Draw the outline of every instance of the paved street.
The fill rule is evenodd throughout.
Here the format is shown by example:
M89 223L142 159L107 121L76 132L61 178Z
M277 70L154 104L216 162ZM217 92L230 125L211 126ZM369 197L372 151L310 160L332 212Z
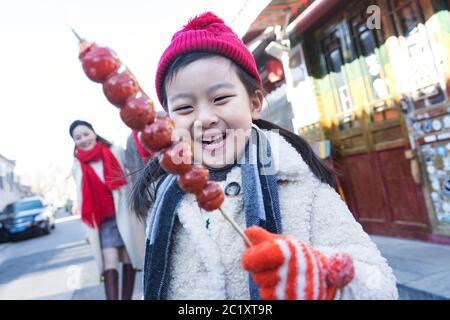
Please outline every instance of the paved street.
M96 266L90 248L85 242L83 230L79 218L75 217L65 217L57 220L56 228L52 231L50 235L27 239L16 242L9 242L0 245L0 299L61 299L65 300L72 299L104 299L103 286L95 282L94 274ZM141 273L137 273L134 299L139 299L141 295Z

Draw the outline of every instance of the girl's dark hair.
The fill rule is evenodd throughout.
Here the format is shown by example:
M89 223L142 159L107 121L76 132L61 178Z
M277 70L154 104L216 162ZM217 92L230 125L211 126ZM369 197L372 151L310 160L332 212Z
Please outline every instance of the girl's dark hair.
M156 158L151 159L147 165L143 169L141 173L139 173L138 177L132 188L130 195L130 203L133 210L138 216L139 218L144 219L149 209L154 202L156 198L157 184L158 179L163 179L168 174L160 167L159 162L157 156Z
M97 134L96 141L101 143L108 147L109 149L112 145L112 143L107 140L96 133L93 127L89 122L82 120L76 120L70 125L69 129L69 133L72 138L73 138L73 132L77 126L83 125L87 127ZM74 151L73 153L75 157L75 153L76 147L74 147Z
M336 173L330 168L316 155L311 147L308 142L298 135L275 124L271 122L261 119L255 120L252 122L257 125L260 129L269 130L278 130L279 134L296 149L296 150L302 157L302 158L316 177L321 181L335 188L335 179Z
M268 130L278 130L279 134L291 144L302 157L316 177L321 181L335 188L335 173L320 159L316 155L308 143L300 136L268 121L260 119L252 121L261 129ZM133 209L141 218L145 217L154 200L155 202L157 188L156 181L160 178L164 178L167 174L160 167L157 158L153 158L145 167L134 185L130 196ZM166 73L162 90L163 106L167 111L167 96L165 90L165 85L172 80L181 69L193 62L205 58L220 57L220 55L209 52L193 52L177 57L169 67ZM230 60L231 64L236 70L238 76L250 97L254 96L256 90L262 90L257 80L255 79L244 69Z

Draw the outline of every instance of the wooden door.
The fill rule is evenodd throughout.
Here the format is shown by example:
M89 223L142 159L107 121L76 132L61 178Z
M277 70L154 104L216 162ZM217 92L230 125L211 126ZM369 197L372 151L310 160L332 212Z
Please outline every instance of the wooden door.
M389 227L390 219L389 211L386 210L387 206L382 190L382 185L378 171L372 169L377 165L374 158L368 153L363 153L355 155L343 157L339 161L343 175L339 178L342 183L348 206L357 219L364 227L368 232L375 233L381 233L386 234Z

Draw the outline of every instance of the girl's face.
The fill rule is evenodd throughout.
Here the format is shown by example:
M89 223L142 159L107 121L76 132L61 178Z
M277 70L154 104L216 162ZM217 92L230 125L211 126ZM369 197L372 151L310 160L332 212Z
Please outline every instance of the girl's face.
M167 100L169 115L175 122L176 132L188 132L193 143L194 160L212 168L220 168L233 163L243 150L250 134L252 119L257 119L261 112L263 96L261 91L257 91L253 97L249 97L246 89L238 76L236 69L228 59L221 57L209 57L195 61L180 69L173 79L166 83Z
M78 125L73 131L73 139L75 143L76 147L84 151L88 151L95 147L96 141L97 136L94 131L93 131L88 127L84 125Z

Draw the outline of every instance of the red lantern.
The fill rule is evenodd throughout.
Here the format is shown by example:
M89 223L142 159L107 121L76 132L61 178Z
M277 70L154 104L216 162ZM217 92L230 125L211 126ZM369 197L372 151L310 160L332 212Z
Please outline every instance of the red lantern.
M273 83L283 79L284 76L283 69L282 65L280 61L276 59L271 59L266 62L266 69L268 73L267 77L269 81Z

